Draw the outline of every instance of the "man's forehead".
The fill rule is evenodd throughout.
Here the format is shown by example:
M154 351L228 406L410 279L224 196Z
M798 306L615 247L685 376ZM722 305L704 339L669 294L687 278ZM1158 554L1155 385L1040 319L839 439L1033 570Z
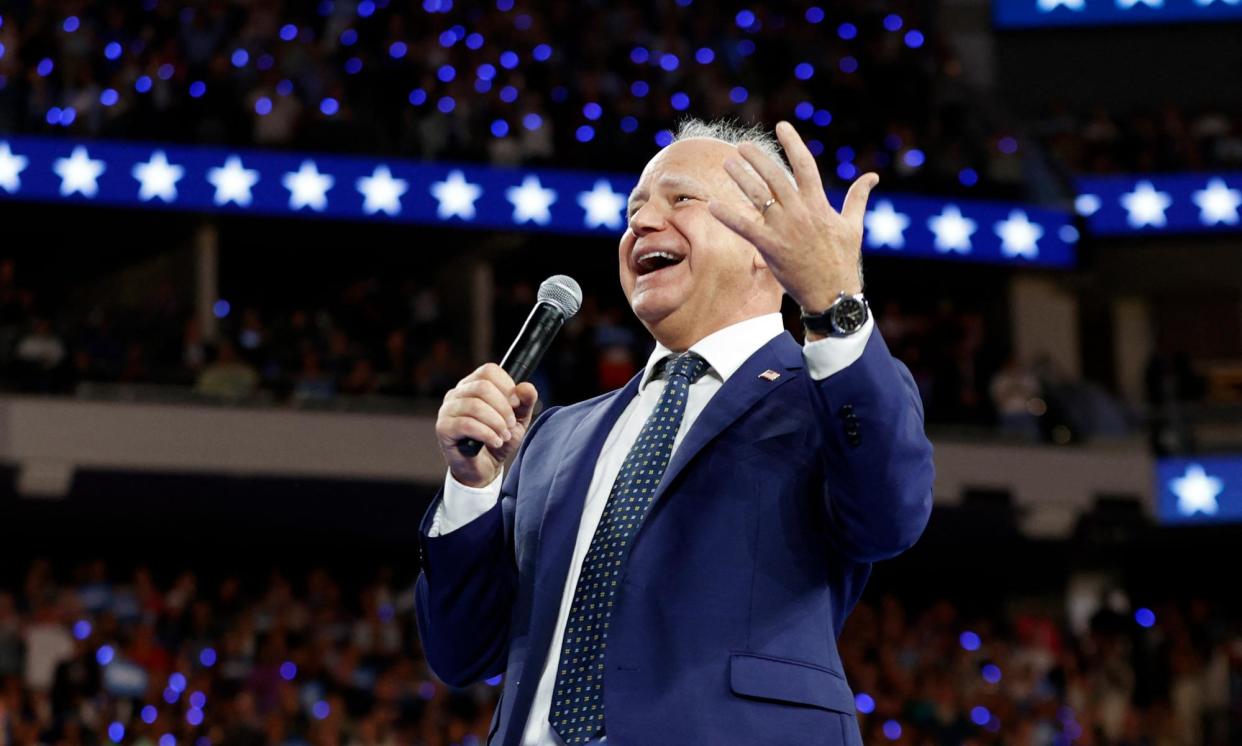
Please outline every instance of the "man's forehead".
M654 156L645 167L631 196L639 194L654 186L669 188L697 186L704 187L724 173L723 168L724 160L737 148L733 145L713 138L687 138L667 146Z

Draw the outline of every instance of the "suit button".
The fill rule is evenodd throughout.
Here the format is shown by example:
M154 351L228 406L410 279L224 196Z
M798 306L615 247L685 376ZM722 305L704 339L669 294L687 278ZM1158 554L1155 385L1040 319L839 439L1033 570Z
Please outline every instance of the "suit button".
M851 422L846 425L845 431L848 437L854 438L859 435L859 428L857 422Z
M839 411L839 416L844 417L852 417L854 412L854 407L850 404L846 404L841 407Z

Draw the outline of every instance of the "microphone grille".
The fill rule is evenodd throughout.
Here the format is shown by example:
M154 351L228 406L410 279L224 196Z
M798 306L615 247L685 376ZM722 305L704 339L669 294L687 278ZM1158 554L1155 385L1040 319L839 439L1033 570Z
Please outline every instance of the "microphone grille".
M578 283L570 277L565 275L555 275L545 280L540 286L537 297L537 301L551 303L564 313L567 320L579 311L582 299L582 292Z

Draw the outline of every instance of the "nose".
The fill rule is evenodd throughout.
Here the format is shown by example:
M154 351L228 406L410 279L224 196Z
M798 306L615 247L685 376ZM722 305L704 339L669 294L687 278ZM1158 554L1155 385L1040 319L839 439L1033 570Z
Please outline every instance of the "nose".
M645 203L636 211L630 220L630 229L637 236L642 236L662 229L665 225L666 217L662 209L653 200Z

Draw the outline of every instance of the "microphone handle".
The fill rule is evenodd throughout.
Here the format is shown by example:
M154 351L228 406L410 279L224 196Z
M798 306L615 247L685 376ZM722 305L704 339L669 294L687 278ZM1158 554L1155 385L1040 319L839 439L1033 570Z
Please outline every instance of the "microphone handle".
M565 317L561 312L550 304L541 302L534 307L521 330L501 361L501 366L515 382L523 382L540 362L554 337L564 323ZM460 453L468 457L474 457L480 452L484 444L480 441L470 438L465 438L457 442L457 447Z

